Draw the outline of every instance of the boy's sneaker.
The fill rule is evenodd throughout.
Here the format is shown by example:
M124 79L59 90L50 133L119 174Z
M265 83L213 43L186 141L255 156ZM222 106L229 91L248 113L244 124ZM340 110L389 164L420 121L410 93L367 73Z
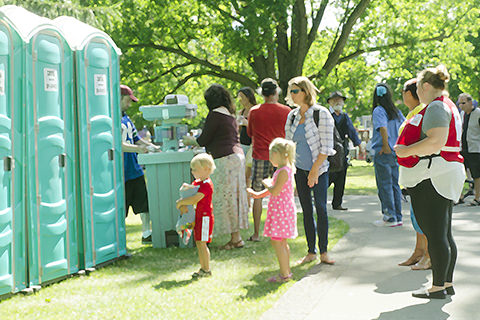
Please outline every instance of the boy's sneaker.
M150 235L146 237L142 237L142 244L152 244L152 236Z
M199 270L199 271L192 274L192 279L195 279L205 277L209 277L213 274L212 273L211 271L205 271L202 269Z
M401 226L404 224L400 221L401 222L393 221L387 221L381 220L377 220L373 222L374 225L380 227L394 227Z

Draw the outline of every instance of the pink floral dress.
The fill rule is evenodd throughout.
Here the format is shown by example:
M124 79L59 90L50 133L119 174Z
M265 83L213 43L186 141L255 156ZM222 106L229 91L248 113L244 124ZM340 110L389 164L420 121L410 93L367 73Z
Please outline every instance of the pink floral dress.
M267 215L264 228L264 237L285 238L296 238L298 234L297 229L297 219L293 185L293 169L285 165L284 167L277 169L273 175L273 183L275 183L279 173L284 170L288 172L288 180L284 185L279 195L275 196L271 196L268 204Z

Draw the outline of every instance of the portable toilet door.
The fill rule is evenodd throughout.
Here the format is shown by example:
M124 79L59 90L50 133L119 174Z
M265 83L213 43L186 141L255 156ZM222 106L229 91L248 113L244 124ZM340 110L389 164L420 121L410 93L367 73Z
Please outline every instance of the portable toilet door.
M17 32L12 28L4 11L0 7L0 296L21 290L26 287L26 269L25 224L23 158L23 128L22 105L24 101L22 97L23 71L23 43Z
M96 266L126 254L125 206L123 172L123 157L121 149L121 124L119 59L121 52L110 37L103 32L71 17L59 17L53 21L65 34L69 43L75 52L76 89L78 141L82 210L82 226L85 268Z
M12 6L10 13L16 28L25 43L25 87L26 105L25 109L26 157L27 205L29 280L30 285L41 284L57 280L78 271L78 256L75 209L74 174L75 157L73 107L73 53L60 32L49 19L40 17L22 8Z

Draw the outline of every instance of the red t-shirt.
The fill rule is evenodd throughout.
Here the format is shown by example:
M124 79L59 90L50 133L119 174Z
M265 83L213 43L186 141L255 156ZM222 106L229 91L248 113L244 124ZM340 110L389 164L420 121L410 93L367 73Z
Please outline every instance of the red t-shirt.
M212 216L213 214L212 196L214 188L213 184L210 178L203 181L199 180L195 180L193 183L194 186L200 186L198 192L204 194L204 197L197 203L196 208L196 216Z
M289 107L278 103L273 104L265 103L251 108L248 117L248 121L247 134L252 138L253 148L252 158L259 160L269 160L269 145L273 139L278 137L285 138L285 126L288 114L291 110Z

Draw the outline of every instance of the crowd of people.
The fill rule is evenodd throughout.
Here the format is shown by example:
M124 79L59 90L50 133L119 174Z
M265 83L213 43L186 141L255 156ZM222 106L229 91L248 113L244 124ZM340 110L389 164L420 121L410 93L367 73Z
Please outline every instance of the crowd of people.
M347 210L342 204L347 170L348 138L357 147L361 142L350 118L343 110L346 98L340 91L333 92L327 100L330 110L317 103L318 90L308 78L301 76L289 80L285 100L290 107L279 103L280 87L274 79L267 78L262 81L258 93L262 95L264 102L258 105L253 88L241 88L236 95L242 107L237 113L231 94L221 85L213 84L203 94L209 111L201 135L197 137L185 137L184 144L204 146L207 154L200 154L192 160L191 167L195 185L200 187L197 195L177 201L177 207L182 213L185 205L196 205L194 236L200 260L200 270L193 274L194 278L211 276L209 250L207 245L215 235L230 234L230 241L219 248L227 250L242 248L245 244L240 234L240 229L248 229L248 211L252 208L254 227L253 233L247 240L255 242L268 237L277 256L279 267L279 274L266 280L273 282L284 282L291 279L289 239L297 237L297 219L294 195L296 189L303 214L303 224L306 240L306 254L297 264L307 263L319 259L321 263L333 265L335 261L327 252L328 236L327 188L334 183L334 195L331 205L333 210ZM374 225L382 227L397 227L402 225L402 192L400 186L405 187L411 199L410 215L416 232L416 246L411 256L399 265L420 269L432 269L433 283L430 289L412 293L417 298L444 298L455 293L453 289L453 276L456 260L456 248L451 230L453 205L460 200L465 179L464 158L475 185L475 197L471 205L480 205L480 111L472 105L472 96L463 93L459 98L462 117L457 107L448 97L447 84L450 76L443 65L421 71L417 77L406 82L402 91L403 101L410 111L406 119L394 103L392 90L387 83L377 83L372 96L372 116L373 130L372 143L374 168L382 216ZM329 156L335 155L334 143L337 130L345 148L344 170L329 173ZM146 143L127 130L134 125L126 123L125 154L145 152ZM131 204L135 212L148 213L148 207L141 206L128 195L133 187L127 187L127 210ZM122 100L127 104L136 99L131 89L122 87ZM263 232L261 232L262 198L269 197ZM135 186L144 185L139 172L135 177ZM141 199L145 202L146 192L141 187ZM148 227L145 223L144 237L148 237ZM125 161L126 166L136 161Z

